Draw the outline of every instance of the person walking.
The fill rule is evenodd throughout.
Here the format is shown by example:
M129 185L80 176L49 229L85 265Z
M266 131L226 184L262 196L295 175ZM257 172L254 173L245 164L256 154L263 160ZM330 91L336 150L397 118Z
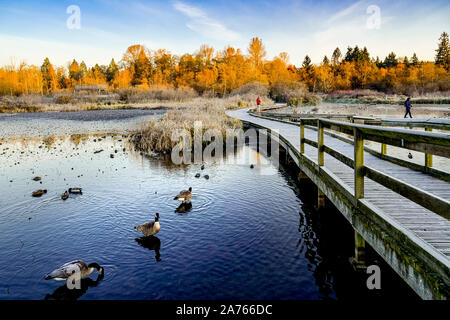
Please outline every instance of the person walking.
M409 96L406 100L404 105L405 105L406 112L405 113L404 118L406 118L409 113L410 118L412 118L411 111L411 107L412 107L410 102L410 98Z
M259 96L258 96L256 101L257 105L257 112L261 112L260 106L261 104L261 100Z

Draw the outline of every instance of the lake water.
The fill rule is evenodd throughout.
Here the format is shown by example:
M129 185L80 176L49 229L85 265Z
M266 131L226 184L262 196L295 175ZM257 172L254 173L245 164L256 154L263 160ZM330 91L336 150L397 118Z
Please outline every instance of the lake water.
M345 220L333 209L319 213L312 208L316 200L315 187L298 185L286 169L268 165L261 171L257 160L264 158L250 146L244 146L218 163L206 163L203 172L198 164L175 166L167 159L148 158L133 150L120 133L103 135L93 134L54 137L4 138L0 146L0 254L2 265L0 272L0 299L352 299L404 297L415 297L411 291L377 256L368 254L368 259L382 266L382 290L374 292L366 288L367 275L354 271L347 261L353 253L353 232ZM84 290L68 290L63 282L43 280L45 275L62 264L75 259L81 259L88 263L96 262L105 268L104 277L97 279L96 271L81 283ZM132 227L154 219L156 211L160 214L161 231L152 239L145 239ZM183 210L173 198L180 190L193 187L192 208ZM83 195L73 195L64 202L59 196L70 187L83 187ZM256 164L253 170L246 164L234 164L229 160L244 159ZM30 197L36 189L47 189L48 193L39 198ZM196 173L209 174L210 180L194 177ZM35 176L43 178L40 182L32 181Z

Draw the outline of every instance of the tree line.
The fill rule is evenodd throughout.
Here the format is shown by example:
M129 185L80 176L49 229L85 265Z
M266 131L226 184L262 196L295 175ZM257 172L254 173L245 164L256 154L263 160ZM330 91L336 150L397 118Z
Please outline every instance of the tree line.
M310 57L306 55L300 67L290 64L288 54L284 51L271 60L266 59L266 50L261 38L252 38L245 53L231 46L219 51L207 45L203 45L193 54L174 55L164 49L152 51L142 45L133 45L128 47L119 63L112 59L109 65L97 65L88 69L85 63L74 60L65 67L54 67L47 57L40 67L23 63L17 66L13 64L0 68L0 95L17 95L33 93L50 94L62 90L70 90L76 85L105 84L111 90L115 90L133 87L145 90L151 87L193 88L200 94L207 92L222 96L248 83L257 82L270 86L300 82L305 84L311 92L322 92L326 93L338 90L371 89L392 93L402 93L407 94L450 90L450 49L448 33L443 32L439 39L436 51L435 61L421 61L415 53L410 57L398 57L393 51L381 61L379 57L371 57L366 47L348 47L345 55L337 47L329 58L325 56L320 64L312 64Z

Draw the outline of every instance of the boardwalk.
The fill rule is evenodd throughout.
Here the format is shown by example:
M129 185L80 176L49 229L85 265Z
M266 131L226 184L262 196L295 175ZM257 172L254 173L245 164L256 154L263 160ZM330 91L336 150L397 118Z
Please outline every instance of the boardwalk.
M370 179L364 177L364 196L363 203L377 213L382 224L387 226L378 228L379 232L389 234L391 227L401 234L402 239L397 242L412 242L413 246L423 248L423 253L411 259L421 259L420 255L426 255L424 264L432 265L429 272L437 272L433 269L437 264L440 274L438 278L443 284L444 293L434 294L437 289L417 282L425 281L421 278L428 275L417 276L421 271L417 269L417 265L412 267L398 261L403 252L394 253L398 257L392 258L393 251L403 251L403 247L392 250L386 249L388 236L364 234L363 227L360 228L363 236L374 248L410 285L423 298L448 298L449 275L450 261L450 222L445 218L429 210ZM365 152L364 157L364 164L383 173L421 189L446 201L450 201L450 183L424 173L413 170L384 160ZM296 125L256 117L248 113L246 109L229 111L228 115L239 119L249 124L275 130L299 152L300 148L300 127ZM325 169L331 172L337 182L354 194L354 170L329 154L325 153L324 164ZM331 136L324 135L324 144L352 159L354 158L354 146ZM306 144L304 154L317 164L318 156L318 149ZM317 142L318 135L317 131L305 128L305 138ZM355 214L342 212L356 229ZM327 197L339 208L339 200L328 192ZM300 168L314 181L313 173L303 170L302 165L298 162ZM416 265L416 260L410 263ZM410 255L409 251L403 254Z

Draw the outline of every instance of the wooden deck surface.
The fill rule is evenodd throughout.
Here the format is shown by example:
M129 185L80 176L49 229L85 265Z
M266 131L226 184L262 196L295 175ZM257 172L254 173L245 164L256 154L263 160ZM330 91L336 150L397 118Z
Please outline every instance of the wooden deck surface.
M450 221L383 186L365 177L365 200L369 202L404 227L409 230L431 247L435 254L442 255L450 263ZM382 172L446 200L450 200L450 183L431 176L381 159L365 152L364 157L364 164ZM237 118L243 121L275 130L292 144L298 151L300 148L300 130L299 126L261 118L253 116L247 113L248 109L241 109L228 112L229 116ZM354 170L328 154L325 154L325 167L330 170L352 190L354 186ZM354 149L353 145L327 135L324 135L324 144L336 150L353 159L354 155ZM317 149L305 144L305 154L317 163ZM305 128L305 138L317 142L317 131Z

